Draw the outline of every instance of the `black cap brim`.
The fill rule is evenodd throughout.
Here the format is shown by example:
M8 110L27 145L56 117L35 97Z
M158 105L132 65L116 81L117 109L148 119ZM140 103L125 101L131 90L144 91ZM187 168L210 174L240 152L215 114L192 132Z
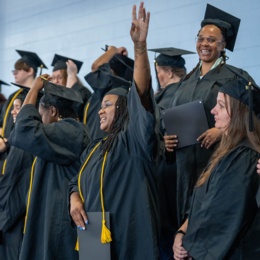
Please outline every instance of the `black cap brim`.
M33 68L37 69L39 66L39 68L43 68L48 69L47 67L39 57L36 53L30 52L28 51L16 50L21 57L22 60L28 65Z
M55 71L63 69L67 69L66 61L67 62L69 60L73 61L73 63L75 63L77 67L78 72L79 72L83 64L83 62L67 57L56 54L55 53L51 66L53 66L53 71Z
M44 92L64 99L69 100L76 102L83 103L83 101L81 93L77 90L70 88L66 88L66 87L55 84L48 81L44 81Z
M182 49L180 49L172 47L168 47L166 48L162 48L148 49L148 51L152 51L156 53L163 54L171 57L175 56L179 56L189 54L195 54L195 52L190 51Z
M11 85L1 80L0 81L0 86L2 85L6 85L9 86Z
M185 59L180 56L190 54L195 54L195 52L193 52L181 49L170 47L167 48L163 48L149 49L147 50L152 51L159 54L155 59L155 65L160 66L168 66L172 67L185 68Z
M15 83L11 82L11 84L22 89L28 93L30 89L29 87L25 86ZM44 92L42 91L41 90L38 94L38 96L39 98L43 96Z

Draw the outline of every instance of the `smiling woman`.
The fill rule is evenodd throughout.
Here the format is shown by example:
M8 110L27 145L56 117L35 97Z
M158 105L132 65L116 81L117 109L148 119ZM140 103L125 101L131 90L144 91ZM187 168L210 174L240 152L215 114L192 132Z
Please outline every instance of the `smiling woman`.
M240 21L241 20L217 8L208 4L206 9L205 16L201 23L201 27L197 36L196 47L199 59L197 66L186 76L177 90L172 100L172 106L176 106L197 100L202 100L203 102L209 126L210 129L198 136L198 143L187 147L180 148L175 151L176 156L177 178L177 182L175 198L176 198L178 224L180 225L186 217L193 189L199 176L207 165L208 161L222 136L222 131L215 127L215 122L214 117L211 113L211 109L215 106L216 98L220 87L231 80L238 77L238 76L228 68L232 67L239 75L243 75L247 79L254 82L248 73L238 68L226 64L227 58L225 54L225 48L233 51L238 31ZM166 149L170 151L175 148L174 144L168 145ZM173 137L169 135L168 140L173 140ZM186 126L189 127L189 121Z
M259 249L260 231L259 219L260 210L257 206L256 198L260 183L255 167L260 151L260 122L258 119L260 111L259 107L260 91L259 87L253 86L248 81L235 79L225 84L220 88L216 106L212 109L216 122L215 127L225 132L219 146L213 154L207 168L205 170L198 181L192 197L191 205L187 219L181 227L176 235L174 245L174 256L176 260L183 260L188 256L194 259L259 259L260 255ZM252 123L254 127L252 131L249 126ZM252 122L249 123L248 117L252 117ZM253 97L249 98L251 91L253 92ZM252 87L251 90L246 86Z
M93 141L82 155L82 165L77 178L72 179L70 190L70 213L77 227L84 230L79 232L88 232L87 223L92 221L88 217L88 212L110 212L110 231L107 227L104 213L101 225L101 243L111 243L111 259L146 259L157 260L159 256L158 243L158 226L159 222L158 213L157 186L155 180L155 158L157 145L155 107L151 85L150 67L147 53L146 44L150 14L146 12L142 2L136 14L136 6L133 6L131 35L134 45L135 56L134 81L129 92L127 84L124 88L116 88L111 90L104 96L101 108L99 112L101 129L107 132L107 137ZM79 250L85 245L79 242Z

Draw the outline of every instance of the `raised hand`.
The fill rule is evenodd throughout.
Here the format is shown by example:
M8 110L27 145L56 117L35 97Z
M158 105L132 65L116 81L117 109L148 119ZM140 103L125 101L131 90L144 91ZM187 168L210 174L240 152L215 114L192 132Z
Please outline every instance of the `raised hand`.
M131 37L134 43L142 42L146 42L148 31L150 17L150 13L148 11L146 14L146 11L144 7L144 2L141 2L139 8L138 12L138 16L137 18L136 11L136 5L133 6L132 13L132 24L130 32Z

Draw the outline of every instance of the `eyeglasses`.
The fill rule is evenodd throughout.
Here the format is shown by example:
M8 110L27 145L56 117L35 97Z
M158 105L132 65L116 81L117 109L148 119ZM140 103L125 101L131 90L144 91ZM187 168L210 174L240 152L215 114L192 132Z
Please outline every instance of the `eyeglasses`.
M62 78L64 77L60 76L55 77L57 76L52 76L51 79L51 81L55 81L58 80L59 81L64 79Z
M23 69L16 69L11 71L13 75L19 74L18 73L19 71Z
M224 41L217 41L215 38L211 37L205 37L199 36L195 38L196 43L203 43L205 39L206 41L209 45L213 45L215 43L220 43Z

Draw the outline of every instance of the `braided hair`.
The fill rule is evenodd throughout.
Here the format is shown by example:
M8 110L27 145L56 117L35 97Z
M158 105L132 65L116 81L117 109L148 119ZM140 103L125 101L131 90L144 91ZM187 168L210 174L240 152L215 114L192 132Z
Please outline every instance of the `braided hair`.
M114 145L117 141L117 137L120 131L122 131L127 123L129 119L129 116L127 106L127 97L123 96L118 96L118 98L115 104L116 109L115 112L114 118L110 128L107 138L103 143L101 147L103 151L103 155L110 150L111 150Z

